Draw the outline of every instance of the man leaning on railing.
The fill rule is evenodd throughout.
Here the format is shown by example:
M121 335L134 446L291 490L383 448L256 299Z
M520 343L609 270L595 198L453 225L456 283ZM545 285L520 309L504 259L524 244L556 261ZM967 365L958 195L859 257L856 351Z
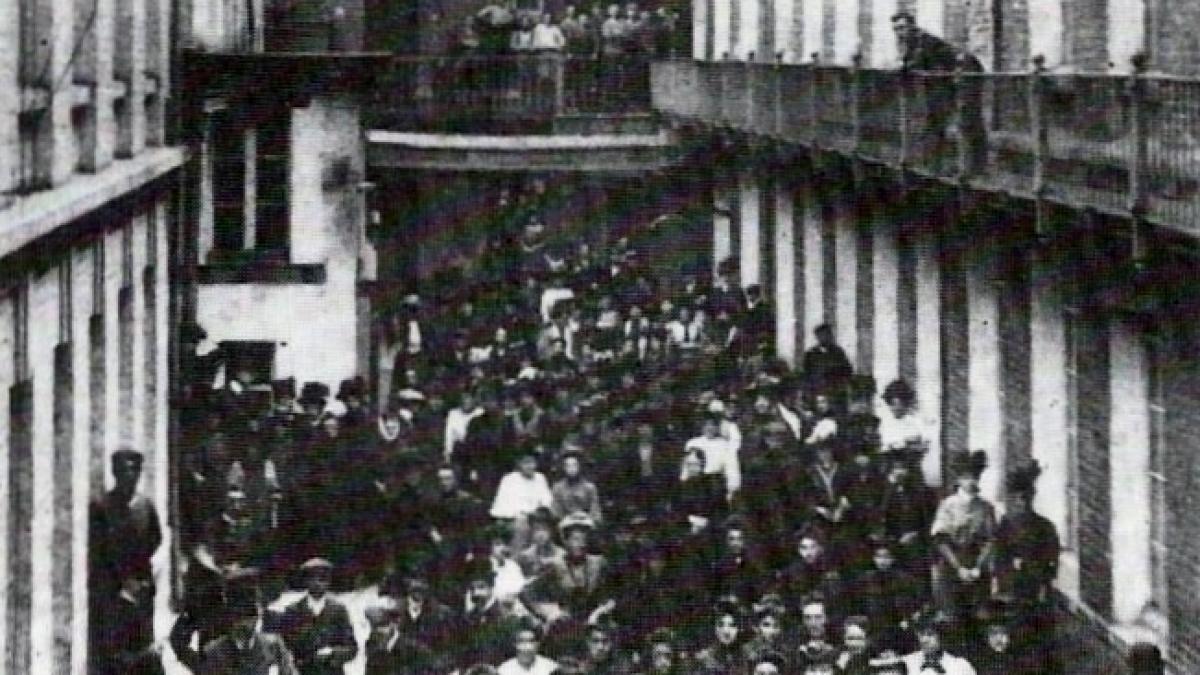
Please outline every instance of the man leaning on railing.
M977 57L918 27L914 15L909 12L901 11L892 16L892 24L902 51L902 68L903 72L934 73L981 73L985 69ZM946 86L926 87L927 116L926 125L935 138L934 158L946 157L953 148L950 128L955 119L956 93L952 82L947 77ZM978 169L983 160L986 150L985 130L982 117L982 103L977 86L967 86L964 92L961 116L958 121L959 132L965 139L968 149L969 172Z

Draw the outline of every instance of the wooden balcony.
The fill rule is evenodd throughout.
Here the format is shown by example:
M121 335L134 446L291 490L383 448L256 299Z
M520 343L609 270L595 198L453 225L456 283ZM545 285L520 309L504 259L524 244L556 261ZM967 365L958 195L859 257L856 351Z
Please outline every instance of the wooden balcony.
M839 154L935 180L1140 219L1194 236L1200 235L1200 81L1144 75L1052 75L1039 70L1031 73L924 73L735 61L705 62L685 60L654 63L651 82L654 109L681 123L702 125L772 142Z

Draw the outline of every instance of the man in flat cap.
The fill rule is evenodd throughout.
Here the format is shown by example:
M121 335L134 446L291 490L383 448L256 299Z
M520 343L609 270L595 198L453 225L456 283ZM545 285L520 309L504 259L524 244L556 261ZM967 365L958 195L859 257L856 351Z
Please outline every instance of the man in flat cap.
M287 607L282 618L282 633L289 649L293 652L299 675L341 675L344 671L344 665L356 656L358 649L346 607L328 595L333 569L333 564L323 558L312 558L301 566L307 590L305 597Z

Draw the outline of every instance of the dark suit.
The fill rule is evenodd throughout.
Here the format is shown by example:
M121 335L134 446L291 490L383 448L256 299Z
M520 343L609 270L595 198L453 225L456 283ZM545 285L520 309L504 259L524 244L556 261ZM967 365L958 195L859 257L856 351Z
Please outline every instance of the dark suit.
M98 622L93 628L95 658L93 672L97 675L159 675L163 672L160 658L149 650L153 643L153 609L150 595L135 601L119 594L116 598L93 610Z
M431 599L427 599L420 614L413 618L402 600L397 619L398 630L403 639L426 649L434 655L445 654L452 646L457 637L456 631L460 628L458 619L450 608Z
M273 667L277 668L277 675L297 675L298 671L291 653L286 646L282 638L272 633L259 633L254 636L250 644L243 648L239 647L235 640L227 635L218 638L204 647L201 661L195 675L268 675Z
M513 649L513 637L520 622L505 612L498 604L494 603L486 609L471 611L464 616L462 638L458 643L457 663L462 669L478 663L491 664L498 664L510 657Z
M160 523L155 506L150 500L140 495L135 495L127 502L114 491L109 491L103 500L93 504L91 509L90 548L93 563L90 581L94 588L105 588L109 597L115 597L122 580L131 577L148 581L153 580L150 559L162 542Z
M843 349L836 345L825 346L817 344L805 353L802 364L802 371L809 393L829 393L837 397L841 396L853 373L853 369Z
M302 675L342 675L344 664L356 656L358 648L346 608L335 600L327 597L325 606L320 614L314 616L307 604L307 597L287 607L282 618L282 634L295 659L298 671ZM326 656L318 656L318 651L327 647L332 648L332 653Z

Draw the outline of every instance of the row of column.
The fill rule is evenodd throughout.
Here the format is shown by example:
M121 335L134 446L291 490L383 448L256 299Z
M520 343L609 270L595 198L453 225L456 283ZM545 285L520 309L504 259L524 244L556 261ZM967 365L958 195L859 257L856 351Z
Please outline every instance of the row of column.
M145 456L142 490L165 515L168 498L167 424L168 418L168 200L159 196L118 220L115 229L46 257L47 267L19 274L0 303L0 411L0 502L6 506L5 537L0 538L0 604L4 609L0 643L4 672L18 674L42 672L87 673L88 617L88 505L112 485L107 459L122 445L139 449ZM169 596L168 546L154 560L161 605Z
M1118 315L1089 319L1103 342L1067 325L1079 313L1059 257L990 242L1023 215L968 211L950 195L900 191L894 186L848 181L835 174L745 168L714 180L713 261L733 260L741 285L763 284L764 241L772 264L769 294L775 311L778 357L793 365L812 343L815 326L829 323L858 371L873 375L880 388L900 376L917 391L919 414L926 419L935 440L922 468L928 484L941 487L945 453L981 449L990 457L981 485L984 496L1003 507L1005 473L1015 460L1033 457L1043 466L1037 509L1057 525L1067 547L1061 583L1070 596L1089 595L1085 570L1099 570L1110 597L1096 601L1121 620L1133 620L1150 596L1150 544L1145 524L1150 512L1150 400L1146 338L1138 324ZM1119 580L1121 593L1111 594L1113 580Z
M170 86L171 3L166 0L16 0L0 4L0 43L10 47L0 51L0 194L57 186L77 171L90 173L102 170L116 158L134 157L148 145L163 144L165 102Z
M1047 68L1069 65L1091 68L1097 58L1117 71L1128 72L1133 56L1144 50L1150 8L1148 0L1107 0L1102 3L1077 3L1070 0L1029 0L1027 8L1011 0L968 2L964 0L743 0L693 0L694 57L702 60L745 59L752 53L760 59L772 59L781 52L786 62L808 62L816 54L822 63L850 66L856 54L861 54L866 67L889 68L897 66L900 52L891 26L891 17L902 8L913 13L922 29L947 39L973 53L990 69L996 51L1021 46L1028 52L1019 59L1007 58L1009 63L1025 69L1033 55L1044 56ZM1067 28L1072 20L1088 27L1089 35L1073 36ZM1103 42L1097 52L1090 31L1096 23ZM998 35L1015 46L1008 48L994 43ZM1004 27L998 32L993 27L998 16Z

